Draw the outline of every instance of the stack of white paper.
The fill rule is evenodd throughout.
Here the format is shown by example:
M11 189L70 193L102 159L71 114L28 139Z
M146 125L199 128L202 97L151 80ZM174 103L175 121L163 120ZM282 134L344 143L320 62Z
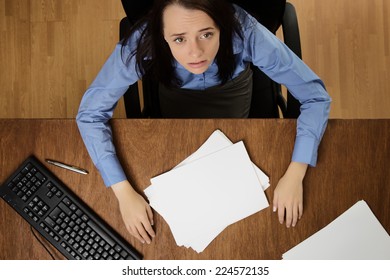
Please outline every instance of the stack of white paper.
M359 260L390 259L390 237L371 211L366 202L362 200L358 202L348 210L324 228L287 252L283 255L283 259L296 260Z
M251 162L246 150L242 141L233 145L222 132L217 130L209 138L196 152L170 171L151 179L151 184L145 191L151 205L167 222L178 246L192 247L196 252L202 252L215 237L229 225L257 212L269 206L264 190L269 186L269 178Z

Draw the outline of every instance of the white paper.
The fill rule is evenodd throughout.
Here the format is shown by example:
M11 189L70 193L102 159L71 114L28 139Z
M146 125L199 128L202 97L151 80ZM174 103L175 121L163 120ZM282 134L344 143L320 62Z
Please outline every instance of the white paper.
M319 231L284 254L282 259L311 260L367 260L390 259L390 236L381 225L372 212L365 201L361 200L345 212L324 228Z
M175 167L176 168L184 165L198 159L218 151L229 146L233 144L223 132L219 130L215 130L211 135L199 149ZM268 176L262 171L254 164L253 165L259 180L262 186L263 190L266 190L270 185Z
M240 141L205 156L190 160L176 168L168 172L151 179L152 185L145 190L151 205L166 221L169 225L176 241L179 246L191 247L198 252L202 252L216 236L229 225L261 210L269 206L267 199L242 141Z

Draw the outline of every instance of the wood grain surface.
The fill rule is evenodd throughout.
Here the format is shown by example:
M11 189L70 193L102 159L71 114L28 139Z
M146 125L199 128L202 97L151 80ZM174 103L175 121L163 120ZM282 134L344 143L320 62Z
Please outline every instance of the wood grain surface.
M47 167L141 253L145 259L281 259L283 253L295 246L328 224L359 200L364 199L385 229L390 233L390 120L330 120L320 147L317 167L309 169L304 182L304 215L295 228L287 228L279 223L276 216L269 207L228 227L200 254L192 250L177 246L168 225L159 214L155 212L155 228L157 235L151 245L142 245L128 234L121 219L116 199L111 190L105 186L87 153L74 120L0 120L0 184L6 179L28 155L33 154L42 161L46 158L56 159L82 167L90 171L90 175L82 175L49 165ZM150 178L169 170L196 150L214 130L221 129L234 143L242 139L251 158L270 178L271 187L266 190L266 196L271 204L275 186L289 164L294 142L296 124L295 120L154 120L124 120L114 119L112 123L117 152L130 181L140 193L150 184ZM50 259L49 255L33 236L27 223L14 212L4 201L0 199L0 259Z

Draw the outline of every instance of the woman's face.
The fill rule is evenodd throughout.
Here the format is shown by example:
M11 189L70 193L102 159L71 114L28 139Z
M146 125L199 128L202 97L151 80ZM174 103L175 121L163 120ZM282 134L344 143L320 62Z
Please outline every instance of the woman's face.
M190 10L174 4L166 7L166 8L163 14L164 33L164 37L170 48L173 56L185 69L194 74L199 74L204 73L215 58L219 48L220 31L212 19L205 12L198 10Z

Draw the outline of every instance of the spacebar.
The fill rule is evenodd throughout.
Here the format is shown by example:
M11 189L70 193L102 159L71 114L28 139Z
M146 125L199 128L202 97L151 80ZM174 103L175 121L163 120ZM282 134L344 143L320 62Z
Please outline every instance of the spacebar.
M113 247L116 244L106 232L102 229L95 223L91 220L90 220L86 223L95 231L107 242Z

